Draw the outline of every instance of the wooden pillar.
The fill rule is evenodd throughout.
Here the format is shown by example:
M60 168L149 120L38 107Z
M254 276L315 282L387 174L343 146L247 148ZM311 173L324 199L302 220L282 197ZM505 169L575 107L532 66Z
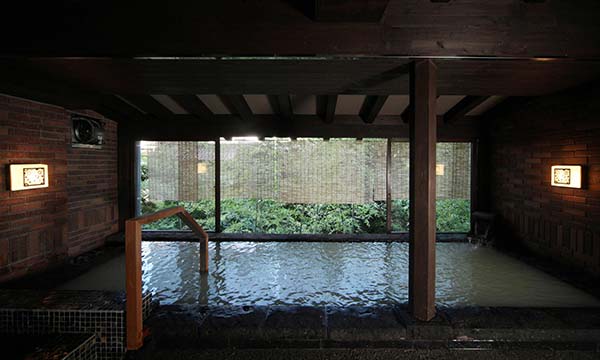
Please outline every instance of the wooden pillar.
M392 215L391 217L392 209L391 184L391 140L392 139L388 138L386 144L386 229L387 233L392 233Z
M479 141L478 139L470 143L472 144L470 145L471 153L471 164L470 168L471 178L470 201L470 210L471 214L479 209L479 195L478 197L479 189L478 182L479 178L478 174L479 150ZM474 229L473 220L471 216L470 223L470 232L472 233Z
M128 126L119 124L118 133L118 196L119 228L120 231L125 231L125 221L136 216L135 210L137 197L136 194L136 173L135 169L136 165L136 143Z
M221 168L220 145L220 138L215 139L215 167L214 165L215 171L215 219L215 232L218 233L222 232L221 225Z
M414 115L409 119L410 129L410 203L409 212L410 216L409 239L409 306L412 313L415 318L426 321L431 320L435 315L435 256L436 222L435 202L436 192L435 182L436 146L437 137L436 130L437 123L436 114L436 67L432 60L417 60L412 64L410 82L410 98L411 106L414 110Z

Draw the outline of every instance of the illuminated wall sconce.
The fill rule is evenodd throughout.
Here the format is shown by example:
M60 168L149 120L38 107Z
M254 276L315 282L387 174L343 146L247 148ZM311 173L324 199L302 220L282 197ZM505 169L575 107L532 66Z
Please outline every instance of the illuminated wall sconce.
M9 164L10 174L10 191L17 191L41 188L47 188L49 183L48 169L48 165L44 164Z
M436 175L439 176L443 176L445 172L445 168L444 164L436 164Z
M198 163L197 164L197 173L199 174L203 174L207 173L208 169L208 167L206 163L200 162Z
M581 188L582 180L582 167L578 165L556 165L551 168L551 186L574 188Z

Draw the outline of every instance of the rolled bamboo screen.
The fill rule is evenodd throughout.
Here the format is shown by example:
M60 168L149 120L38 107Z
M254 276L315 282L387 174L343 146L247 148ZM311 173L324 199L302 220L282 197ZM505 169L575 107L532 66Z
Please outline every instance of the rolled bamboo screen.
M262 141L221 141L221 198L271 199L287 203L350 204L362 204L385 200L386 139L367 139L360 141L353 139L300 139L293 141L286 139L269 139ZM148 161L148 187L150 200L170 200L193 201L214 199L214 142L154 142L145 148ZM443 175L437 175L437 199L470 199L470 182L471 156L469 143L439 143L437 149L437 163L443 167ZM408 199L408 142L393 142L391 149L391 199L396 200Z

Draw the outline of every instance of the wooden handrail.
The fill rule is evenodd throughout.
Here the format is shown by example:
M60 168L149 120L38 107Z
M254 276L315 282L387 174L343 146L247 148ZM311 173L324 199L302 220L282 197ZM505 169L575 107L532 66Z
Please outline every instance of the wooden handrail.
M208 235L204 230L183 207L173 207L127 220L125 226L126 232L125 236L126 248L126 323L127 331L126 333L128 350L136 350L142 347L143 341L142 287L142 264L141 255L142 225L172 216L177 216L201 239L199 253L199 266L200 272L208 272Z

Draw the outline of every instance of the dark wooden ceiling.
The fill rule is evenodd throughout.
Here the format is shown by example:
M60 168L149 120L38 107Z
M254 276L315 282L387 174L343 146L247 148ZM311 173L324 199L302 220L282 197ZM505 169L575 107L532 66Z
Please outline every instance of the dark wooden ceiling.
M386 133L402 122L400 116L386 117L378 114L389 96L409 94L409 64L420 57L433 58L438 69L437 92L441 96L455 95L468 96L448 112L446 127L474 122L465 118L470 110L491 96L539 96L597 80L600 76L600 2L593 0L578 1L470 0L433 1L425 0L254 0L223 0L218 2L176 1L156 3L120 2L115 4L62 1L49 3L11 2L1 16L0 28L6 36L0 49L0 92L61 105L71 109L88 108L112 118L154 126L154 135L172 131L165 127L165 120L177 120L184 126L198 126L198 118L223 125L214 132L260 125L275 135L292 129L296 133L311 133L309 124L320 124L322 132L355 128L357 134L372 123L379 128L370 132ZM367 95L359 111L353 116L340 117L335 112L336 98L344 94ZM291 95L317 95L316 115L307 117L295 115L289 101ZM252 113L243 95L267 94L274 114L262 117ZM232 113L224 117L211 112L196 94L215 94ZM174 114L150 95L167 95L190 114Z
M154 2L146 1L33 1L23 0L4 3L0 25L4 37L1 54L18 56L98 56L121 57L150 56L257 55L301 55L334 54L424 56L472 56L600 58L600 2L593 0L566 1L562 0L531 1L519 0L459 0L441 1L419 0L390 0L388 4L379 0L321 0L317 1L295 0L271 0L169 1ZM382 15L378 15L382 5L386 6Z

